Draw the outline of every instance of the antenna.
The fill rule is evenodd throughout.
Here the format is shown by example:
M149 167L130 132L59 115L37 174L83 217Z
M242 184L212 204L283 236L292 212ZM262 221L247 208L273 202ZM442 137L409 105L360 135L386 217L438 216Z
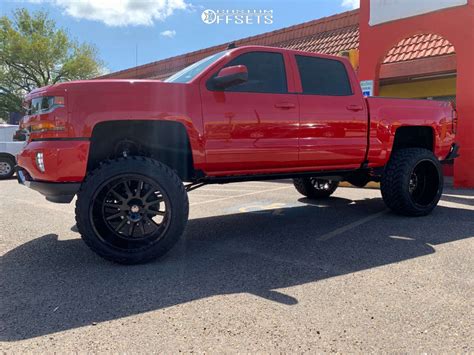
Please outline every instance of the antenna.
M135 54L136 54L135 58L136 56L135 60L136 58L135 63L136 61L135 66L135 75L137 78L138 72L138 68L137 70L138 64L138 43L136 43L136 49Z

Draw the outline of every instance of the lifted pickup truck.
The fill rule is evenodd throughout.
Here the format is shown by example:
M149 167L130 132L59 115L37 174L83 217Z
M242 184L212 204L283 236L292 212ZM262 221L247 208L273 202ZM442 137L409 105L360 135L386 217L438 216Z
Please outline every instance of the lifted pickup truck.
M28 144L18 158L18 180L43 194L49 201L67 203L76 195L76 224L85 243L102 257L120 263L141 263L165 254L178 240L186 227L189 206L187 192L204 184L287 178L293 178L296 189L308 198L326 198L335 191L341 180L362 187L370 181L380 181L383 200L394 212L409 216L422 216L431 212L439 201L443 187L441 161L454 159L458 149L454 143L456 115L451 103L419 100L363 98L357 78L348 61L343 58L268 47L248 46L220 52L191 65L162 82L155 80L97 80L62 83L32 91L26 98L28 112L23 121L29 132Z

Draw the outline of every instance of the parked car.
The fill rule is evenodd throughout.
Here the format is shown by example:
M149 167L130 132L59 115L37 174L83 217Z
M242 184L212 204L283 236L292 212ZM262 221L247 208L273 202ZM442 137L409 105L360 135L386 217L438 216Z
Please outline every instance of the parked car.
M458 147L454 142L456 125L454 108L447 102L363 97L357 77L349 62L344 58L270 47L248 46L220 52L195 63L162 82L154 80L97 80L62 83L32 91L26 98L29 108L23 124L30 131L28 145L19 156L19 181L40 192L50 201L69 203L77 194L76 211L77 227L87 245L104 258L122 263L141 263L165 254L183 233L188 217L188 191L206 184L286 178L293 178L296 189L308 198L326 198L335 191L340 181L348 181L361 187L370 181L380 181L383 200L394 212L409 216L425 216L435 208L444 189L440 161L455 159Z
M0 180L9 178L14 175L14 168L16 164L16 156L26 144L25 142L14 142L13 137L18 128L16 125L0 124Z

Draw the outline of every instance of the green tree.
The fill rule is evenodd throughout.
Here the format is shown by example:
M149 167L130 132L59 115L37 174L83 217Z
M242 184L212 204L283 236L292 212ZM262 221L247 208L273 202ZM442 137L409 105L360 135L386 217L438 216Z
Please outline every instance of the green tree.
M9 112L21 112L22 97L28 92L36 88L65 81L91 78L101 74L102 63L97 56L97 51L94 46L76 41L70 38L65 30L57 27L55 22L49 18L47 13L39 11L31 14L25 9L19 9L13 12L12 20L6 16L0 17L0 118L6 118Z

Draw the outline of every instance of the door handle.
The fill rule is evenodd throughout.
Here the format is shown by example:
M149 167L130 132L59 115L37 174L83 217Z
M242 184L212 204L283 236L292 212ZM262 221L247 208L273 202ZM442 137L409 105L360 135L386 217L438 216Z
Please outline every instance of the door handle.
M280 102L282 103L277 103L273 106L275 106L275 108L288 109L294 108L297 106L293 103L287 102Z
M347 108L347 110L356 112L364 110L363 109L363 107L359 105L349 105L345 108Z

